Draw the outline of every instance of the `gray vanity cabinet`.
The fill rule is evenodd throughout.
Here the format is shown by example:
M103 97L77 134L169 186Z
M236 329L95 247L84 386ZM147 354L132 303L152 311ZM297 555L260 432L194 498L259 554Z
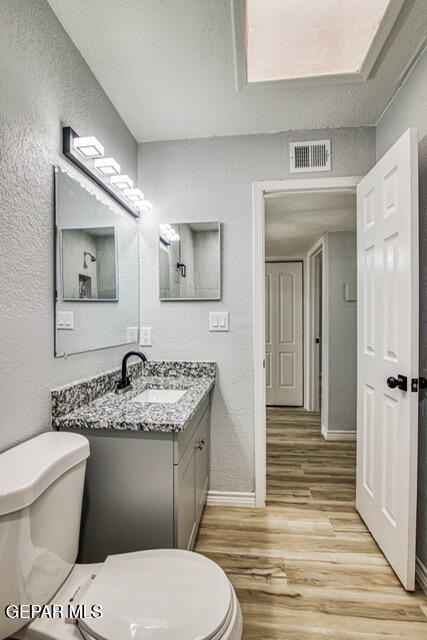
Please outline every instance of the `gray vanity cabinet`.
M207 407L181 458L175 468L175 539L177 548L189 549L193 548L196 535L207 493L209 481L209 410Z
M200 519L206 499L209 485L210 443L209 432L209 413L207 411L201 421L197 433L197 440L195 450L195 500L197 525Z
M91 452L87 465L79 555L79 562L103 562L108 555L152 548L172 548L192 549L194 544L209 484L209 397L205 397L183 432L170 432L69 428L89 438Z
M195 486L195 463L196 453L194 448L188 448L186 452L181 459L180 463L175 468L175 485L176 489L175 514L175 531L176 547L184 549L188 549L192 547L192 543L196 534Z

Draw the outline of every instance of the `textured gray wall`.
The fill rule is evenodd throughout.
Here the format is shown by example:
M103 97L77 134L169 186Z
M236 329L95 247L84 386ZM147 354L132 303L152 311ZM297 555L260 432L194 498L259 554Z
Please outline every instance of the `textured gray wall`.
M327 317L325 324L326 335L323 342L322 361L323 386L324 392L322 414L322 418L329 431L356 431L357 365L357 303L344 301L345 282L357 282L356 232L332 232L325 235L325 250L323 256L323 277L329 294L324 304L324 312Z
M377 158L381 157L408 127L416 127L418 131L418 140L427 137L427 50L421 57L412 72L391 104L378 123L376 129ZM420 323L420 375L427 377L427 207L427 155L426 142L422 141L420 159ZM420 394L419 417L419 452L418 475L417 556L427 567L427 392L423 390Z
M73 126L80 134L96 134L129 175L136 177L136 143L45 0L0 0L0 225L0 292L0 451L49 428L50 414L50 388L105 370L119 364L121 355L127 349L122 347L55 360L53 356L54 347L53 286L53 182L52 163L60 160L60 144L61 122Z
M139 144L138 149L138 180L155 205L153 212L142 218L141 320L143 325L153 327L153 348L147 348L148 357L165 358L212 359L218 361L219 377L213 400L212 422L211 489L249 491L254 488L253 346L252 245L252 181L290 178L289 171L288 144L289 140L332 138L333 176L364 175L375 162L374 130L370 128L353 129L323 130L284 133L275 135L259 135ZM221 302L159 302L158 263L158 224L165 222L207 221L218 220L223 221L223 297ZM230 333L209 333L208 328L208 311L221 309L230 311ZM324 173L312 173L311 177L325 177Z
M378 122L376 128L376 157L380 158L408 127L417 127L419 140L427 135L427 51L426 49L404 84Z
M420 171L420 292L420 375L427 379L427 258L427 141L425 142L421 158ZM419 419L418 498L417 531L417 555L427 568L427 389L420 392Z

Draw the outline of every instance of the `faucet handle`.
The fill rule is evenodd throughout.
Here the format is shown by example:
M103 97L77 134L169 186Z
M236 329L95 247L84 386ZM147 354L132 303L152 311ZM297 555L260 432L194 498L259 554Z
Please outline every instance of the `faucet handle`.
M129 377L126 377L124 381L121 379L118 380L116 384L115 393L120 394L124 393L128 391L132 388L131 382Z

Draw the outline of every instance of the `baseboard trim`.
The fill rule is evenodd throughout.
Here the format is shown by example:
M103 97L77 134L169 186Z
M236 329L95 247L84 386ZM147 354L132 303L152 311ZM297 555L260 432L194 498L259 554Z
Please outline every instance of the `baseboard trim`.
M357 438L357 431L335 430L328 430L326 426L322 424L321 429L321 433L325 440L336 441L355 441Z
M250 507L255 508L255 492L220 491L209 490L207 496L206 504L210 506L217 506Z
M416 579L418 583L427 596L427 568L417 556L416 561Z

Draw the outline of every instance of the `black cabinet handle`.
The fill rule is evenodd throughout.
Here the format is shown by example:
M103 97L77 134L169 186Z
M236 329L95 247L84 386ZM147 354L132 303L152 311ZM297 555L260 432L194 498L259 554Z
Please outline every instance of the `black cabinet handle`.
M201 451L203 450L205 443L206 445L206 440L204 439L202 439L195 444L195 448Z

